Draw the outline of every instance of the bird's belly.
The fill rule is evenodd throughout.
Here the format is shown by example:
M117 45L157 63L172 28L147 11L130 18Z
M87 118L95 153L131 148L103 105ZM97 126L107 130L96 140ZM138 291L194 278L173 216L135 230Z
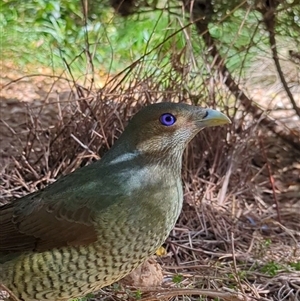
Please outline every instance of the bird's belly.
M64 300L83 296L119 280L128 274L139 265L148 257L155 252L165 238L149 231L148 236L135 236L134 241L129 239L126 235L121 238L122 231L120 231L120 236L112 240L104 237L96 243L87 246L75 247L67 247L39 253L30 253L24 254L10 262L6 262L1 268L3 273L4 284L21 300L29 301L34 300Z

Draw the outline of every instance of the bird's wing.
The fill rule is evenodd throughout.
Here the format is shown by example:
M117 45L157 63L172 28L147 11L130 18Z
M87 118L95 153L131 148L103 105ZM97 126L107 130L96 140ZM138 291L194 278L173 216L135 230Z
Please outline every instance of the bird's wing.
M0 207L0 252L41 251L53 248L71 245L84 245L96 241L97 237L95 226L95 215L99 214L112 204L121 200L124 196L118 187L118 183L113 183L116 177L110 178L113 173L105 171L105 167L101 172L97 169L97 165L93 164L86 168L80 169L50 185L42 190L19 199ZM110 183L116 189L111 189Z
M72 212L59 209L49 212L46 204L28 214L21 213L16 215L15 210L14 202L1 207L0 224L1 229L0 236L0 251L14 252L25 251L42 251L56 247L60 247L68 245L78 245L90 243L96 241L96 234L94 226L89 220L91 213L89 209L85 208Z

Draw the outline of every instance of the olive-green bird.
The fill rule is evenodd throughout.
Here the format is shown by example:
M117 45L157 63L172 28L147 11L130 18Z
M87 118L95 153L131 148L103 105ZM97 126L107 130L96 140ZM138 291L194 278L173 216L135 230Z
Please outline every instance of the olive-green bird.
M166 103L160 103L146 106L132 118L122 135L102 159L65 176L43 189L0 207L0 283L4 284L18 299L27 301L38 300L66 300L84 295L98 290L124 277L143 262L157 250L168 236L180 213L183 201L183 192L181 178L182 154L188 142L204 127L221 125L231 122L225 115L217 111L184 104Z

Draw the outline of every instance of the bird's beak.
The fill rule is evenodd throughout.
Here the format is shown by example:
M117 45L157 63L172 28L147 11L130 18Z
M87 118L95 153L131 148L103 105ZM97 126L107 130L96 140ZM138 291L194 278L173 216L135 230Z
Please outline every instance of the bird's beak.
M197 123L198 123L200 127L207 127L218 126L226 124L231 123L230 119L224 114L216 110L210 109L205 109L206 113L206 116L202 118L204 119L198 121Z

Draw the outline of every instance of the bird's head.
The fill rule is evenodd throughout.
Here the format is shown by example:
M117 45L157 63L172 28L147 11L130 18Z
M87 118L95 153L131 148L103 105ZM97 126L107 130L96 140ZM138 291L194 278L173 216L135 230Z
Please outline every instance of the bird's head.
M123 146L125 152L139 152L146 156L160 160L166 158L170 160L181 159L182 154L188 142L201 130L206 127L217 126L230 123L229 117L218 111L180 103L164 103L158 103L147 106L140 110L131 120L123 133L119 139L116 146Z

